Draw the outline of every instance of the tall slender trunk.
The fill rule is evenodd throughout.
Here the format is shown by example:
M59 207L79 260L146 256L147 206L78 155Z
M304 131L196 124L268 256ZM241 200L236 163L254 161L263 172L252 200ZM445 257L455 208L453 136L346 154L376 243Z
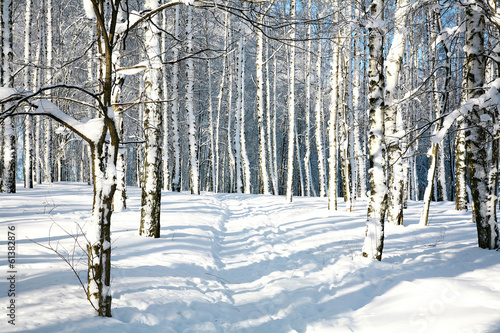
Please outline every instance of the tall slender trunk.
M50 118L46 118L44 124L44 134L45 138L44 155L44 181L50 183L53 181L52 166L53 168L53 149L52 122ZM53 75L52 64L53 45L52 42L53 38L52 15L52 0L46 0L46 32L47 36L46 41L46 64L47 68L46 73L46 81L49 86L52 82L52 73Z
M171 187L170 168L169 167L170 163L169 148L169 139L170 135L169 126L168 103L166 102L168 99L168 81L166 71L167 70L163 69L162 74L162 97L164 101L162 104L162 108L163 134L162 132L163 140L162 152L163 166L162 174L163 176L163 182L162 182L164 190L169 190ZM161 54L162 62L166 64L167 58L167 33L166 33L168 26L167 14L164 12L162 16L161 49Z
M384 227L385 215L387 207L387 192L385 163L384 120L385 106L383 96L384 86L383 61L383 49L384 41L382 29L376 26L369 27L369 38L368 42L369 52L369 93L368 98L370 107L369 110L369 120L370 124L369 133L369 158L370 194L367 213L367 225L364 243L362 251L364 257L381 261L384 242ZM383 21L384 4L384 0L372 0L370 7L370 19L377 22Z
M259 15L258 20L259 26L257 30L257 43L256 66L256 74L257 96L256 100L257 104L258 132L259 165L261 188L260 193L269 194L269 175L267 170L266 151L266 147L268 143L266 139L265 121L264 114L265 103L264 98L264 71L263 66L264 44L264 35L262 29L263 15Z
M305 82L306 86L306 91L305 120L306 126L304 138L304 143L306 151L304 157L305 179L305 195L310 197L312 184L311 181L310 158L311 153L310 150L310 130L311 96L311 61L312 43L311 34L312 30L312 26L310 23L307 27L306 38L308 39L306 49L306 70L305 74L306 78ZM311 0L308 0L306 6L308 20L312 18L311 12L312 11Z
M238 193L241 193L241 188L237 186L240 185L241 181L238 184L238 180L235 181L235 172L237 178L239 174L237 170L237 158L234 153L232 149L236 150L233 146L233 138L231 126L231 120L234 116L237 120L237 116L233 115L232 97L233 93L233 70L232 66L228 66L229 70L228 87L228 108L227 117L228 121L227 130L227 145L229 161L229 193L232 193L235 189L235 185ZM227 38L230 40L232 38ZM234 59L234 55L232 58ZM231 62L234 63L234 61ZM235 123L238 124L238 122Z
M290 5L290 16L292 23L290 35L290 50L289 73L289 85L288 108L288 116L289 120L288 133L288 152L287 175L286 202L292 202L293 191L294 161L294 151L295 129L295 56L295 34L296 26L295 28L296 6L296 0L291 0Z
M196 117L194 107L194 61L191 57L186 60L186 75L187 79L186 92L186 106L188 117L189 156L190 164L190 182L191 194L200 194L199 183L199 173L198 150L198 146L196 138ZM193 20L192 7L188 5L187 10L186 41L186 54L190 55L193 54Z
M173 57L175 62L172 67L172 109L173 143L173 149L174 157L172 175L172 191L181 192L181 181L180 158L180 139L179 116L179 64L177 61L179 57L179 45L176 44L173 49ZM179 28L179 24L180 6L176 6L175 13L175 28L174 36L176 39L180 39Z
M325 161L323 143L322 119L323 121L322 112L323 105L322 98L322 83L321 72L322 64L321 66L322 58L322 42L320 39L318 42L318 46L316 64L316 84L315 113L315 117L316 127L315 132L316 146L318 158L319 193L320 197L326 197L326 174L324 162Z
M30 116L26 116L24 123L25 126L24 131L24 152L25 156L24 163L24 188L33 188L33 118ZM32 10L32 0L26 0L25 17L25 29L24 52L24 61L27 67L24 76L24 87L27 91L31 89L31 75L30 70L31 66L31 32Z
M154 16L149 23L145 24L145 34L146 52L148 65L144 74L144 83L145 87L144 94L147 104L145 105L144 120L145 147L144 152L144 183L142 187L141 212L141 218L139 234L149 237L160 238L161 187L162 157L162 120L163 111L160 103L154 103L162 98L162 93L161 84L162 78L162 74L161 70L162 66L160 44L160 32L158 28L160 24L158 16ZM158 5L158 0L148 0L145 4L145 9L155 9Z
M267 134L268 142L267 146L268 150L268 154L269 168L273 194L276 195L278 194L278 188L277 182L276 175L274 171L273 164L276 158L276 157L273 153L272 145L273 147L274 141L272 136L271 113L271 88L269 71L269 65L270 59L268 58L265 64L266 78L266 112ZM269 41L266 44L266 56L269 57Z
M340 33L337 31L333 40L332 49L331 71L330 80L331 90L329 112L330 116L329 125L329 181L328 210L337 210L337 195L338 197L337 188L337 118L339 102L339 64L340 42ZM338 1L335 1L334 7L338 9Z
M278 171L277 162L278 158L277 151L277 132L276 128L277 122L277 57L275 56L273 60L273 74L274 72L273 79L273 125L272 129L273 155L272 165L274 177L274 183L273 181L275 193L277 196L279 193L279 186Z
M215 144L214 148L215 158L215 162L214 169L215 167L214 191L216 194L219 190L219 177L220 173L219 166L220 159L219 154L220 130L224 89L226 77L228 57L226 52L223 57L222 72L218 96L217 115L215 133ZM224 34L224 49L227 53L228 43L228 39L229 27L230 21L228 12L225 13ZM229 105L228 108L229 111Z
M385 134L389 166L388 203L387 222L392 224L403 225L404 174L402 160L401 139L404 134L397 125L398 120L401 116L401 108L394 104L397 95L400 70L406 43L405 35L406 31L406 24L408 0L398 0L396 7L395 18L396 22L394 35L391 47L388 53L385 67L386 69L387 85L385 91L385 103L386 107L385 120Z
M16 149L16 137L14 125L12 117L9 116L4 119L3 124L3 170L0 191L8 193L16 193L16 162L17 158ZM2 66L3 86L13 87L12 63L14 55L13 50L12 21L12 0L4 0L2 4L2 16L3 20L2 33Z
M121 145L118 150L116 169L117 185L115 194L113 198L113 211L118 212L123 211L126 207L126 164L125 157L126 147ZM124 82L124 77L117 72L115 76L115 82L112 88L112 100L111 100L115 117L120 142L123 140L124 127L123 121L122 108L120 104L122 89ZM122 53L119 45L117 45L114 50L112 56L112 62L115 67L121 67L121 61ZM118 16L118 20L121 21L125 19L123 10L119 8ZM119 35L116 39L120 39Z

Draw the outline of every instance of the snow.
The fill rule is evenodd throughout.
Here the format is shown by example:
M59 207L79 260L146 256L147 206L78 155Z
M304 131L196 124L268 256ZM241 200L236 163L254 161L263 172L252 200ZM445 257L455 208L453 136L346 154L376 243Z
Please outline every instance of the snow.
M8 225L15 225L17 235L16 326L9 325L4 317L0 322L1 332L278 332L495 332L500 328L500 268L499 252L477 249L476 230L469 213L455 211L453 202L432 203L428 227L417 226L422 203L410 201L405 214L406 227L385 224L386 237L382 262L364 259L360 252L366 227L366 201L358 199L355 213L347 213L342 199L336 212L327 211L327 198L295 197L293 203L286 204L283 196L203 193L199 196L170 192L162 192L162 236L158 239L138 237L141 189L130 187L127 211L112 214L112 318L99 318L89 304L76 278L65 263L53 253L35 244L31 240L47 245L49 239L64 254L73 255L82 279L86 280L86 259L78 248L73 252L74 241L64 230L75 235L79 224L86 231L92 205L92 187L82 183L40 184L33 189L20 188L16 194L0 194L0 241L5 244ZM2 270L0 304L7 304L7 281Z
M92 0L83 0L83 5L87 18L92 19L96 18L95 17L95 14L92 2L90 1Z

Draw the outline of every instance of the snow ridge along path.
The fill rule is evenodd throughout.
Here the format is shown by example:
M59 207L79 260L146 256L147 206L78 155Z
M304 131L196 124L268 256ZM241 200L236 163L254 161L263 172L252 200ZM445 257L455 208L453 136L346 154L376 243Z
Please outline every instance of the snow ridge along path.
M16 225L18 241L17 284L19 292L16 296L17 316L16 326L8 325L6 319L0 320L0 332L329 332L500 332L500 252L477 249L475 227L470 221L470 214L453 211L453 202L431 203L430 226L424 228L417 226L422 203L410 202L405 214L406 227L386 226L387 235L383 262L374 262L360 257L366 218L366 202L358 202L354 213L345 213L345 204L339 199L339 212L328 212L325 198L296 198L288 205L283 196L204 193L197 197L186 193L163 192L161 239L150 239L138 236L140 212L140 189L128 188L128 210L113 215L113 265L112 270L113 318L98 318L85 299L80 285L68 267L52 253L33 243L29 239L46 245L49 241L72 260L85 280L85 260L68 234L75 235L81 226L84 230L90 213L92 199L90 187L84 184L58 183L38 186L31 190L20 189L18 194L0 194L0 239L5 245L7 225ZM0 282L0 304L8 304L6 272L4 268Z

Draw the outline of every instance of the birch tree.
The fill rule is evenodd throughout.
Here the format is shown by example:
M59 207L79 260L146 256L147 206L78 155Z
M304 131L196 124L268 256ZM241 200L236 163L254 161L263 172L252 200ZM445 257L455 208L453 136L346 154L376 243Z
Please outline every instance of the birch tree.
M402 121L401 108L394 104L397 93L399 77L406 41L405 37L407 13L409 4L408 0L398 0L396 4L395 19L395 30L392 44L385 63L387 82L385 90L385 103L386 107L385 120L385 135L387 147L388 160L390 168L389 176L387 222L398 225L403 225L403 210L404 178L401 145L401 139L404 135Z
M264 48L264 35L262 30L263 28L262 24L264 15L262 14L258 14L257 38L256 70L257 97L256 99L257 105L258 131L259 166L261 186L261 193L265 194L269 194L269 178L266 157L266 147L268 143L266 139L266 131L264 113L265 104L264 101L264 70L263 66Z
M180 6L176 6L175 11L174 36L176 42L172 51L174 62L172 66L172 115L173 147L173 159L172 182L172 190L178 192L182 191L181 190L180 150L179 105L179 62L177 61L179 57L179 43L178 41L180 37L179 27L180 23Z
M160 46L160 33L159 29L160 25L159 15L155 15L145 25L145 42L147 61L147 66L144 75L144 94L146 101L144 116L145 147L144 152L144 183L142 187L141 208L141 218L139 234L149 237L160 238L161 189L162 179L161 180L162 164L162 117L163 113L162 106L160 102L162 95L161 82L162 84L162 71L161 73L162 62ZM145 10L151 10L158 8L159 4L158 0L147 0L145 3Z
M290 18L292 22L290 37L290 51L289 74L289 84L288 107L288 150L287 176L286 199L287 202L292 202L293 190L294 162L295 127L295 54L295 35L296 2L295 0L291 0L290 5Z
M33 138L33 117L25 117L24 124L24 155L25 153L24 162L24 188L33 188L34 161ZM25 17L24 52L24 61L27 67L24 76L24 88L30 91L32 82L31 71L31 36L32 8L32 0L26 0Z
M16 193L16 161L17 157L16 150L16 137L14 125L12 117L8 116L3 120L3 155L3 168L0 191L8 193ZM13 83L12 63L14 55L13 50L12 21L12 8L13 4L12 0L3 0L1 4L2 6L2 27L1 25L2 34L2 86L13 87Z
M369 69L368 73L369 85L369 93L368 97L369 105L369 159L370 195L368 203L367 220L367 225L363 248L363 256L372 259L381 260L382 256L384 241L384 229L385 215L387 204L387 193L385 164L384 117L385 107L383 94L384 90L383 57L384 33L382 24L384 19L384 0L372 0L370 6L370 20L368 26Z
M495 249L499 247L499 233L496 214L496 182L489 176L496 171L496 160L498 156L498 151L492 150L491 138L486 127L494 122L495 116L488 108L475 104L469 112L467 119L467 128L465 132L467 155L467 166L470 179L473 208L472 217L477 227L479 247L487 249ZM486 59L484 47L484 34L485 18L475 5L469 5L465 7L466 20L465 53L466 54L465 73L466 86L464 88L468 90L470 98L477 98L484 94L485 73Z
M186 92L186 107L188 118L189 151L190 171L190 182L191 194L200 194L199 183L199 177L198 146L196 140L196 119L194 107L194 59L191 57L186 60L186 75L187 79ZM192 8L189 4L186 8L187 10L186 39L186 53L190 56L193 52L193 19Z

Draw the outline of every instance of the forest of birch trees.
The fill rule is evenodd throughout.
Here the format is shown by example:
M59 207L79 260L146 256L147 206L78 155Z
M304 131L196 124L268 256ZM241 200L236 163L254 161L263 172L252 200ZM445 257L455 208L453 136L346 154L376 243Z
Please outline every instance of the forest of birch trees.
M94 200L90 227L86 234L88 257L88 296L100 316L111 316L110 272L111 266L110 227L112 212L127 209L127 186L142 187L141 220L137 222L140 235L160 238L161 191L187 191L196 196L203 191L276 195L291 203L294 196L328 197L328 210L337 210L338 199L347 202L348 211L358 210L357 200L367 200L367 225L363 253L365 257L382 260L385 223L404 225L404 209L408 200L422 201L421 225L427 225L431 201L455 200L457 210L471 210L480 248L495 249L500 247L496 213L498 182L500 87L500 9L498 0L292 0L288 1L186 0L1 0L1 170L1 192L16 193L16 180L29 189L38 184L63 181L84 182L94 187Z

